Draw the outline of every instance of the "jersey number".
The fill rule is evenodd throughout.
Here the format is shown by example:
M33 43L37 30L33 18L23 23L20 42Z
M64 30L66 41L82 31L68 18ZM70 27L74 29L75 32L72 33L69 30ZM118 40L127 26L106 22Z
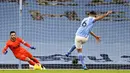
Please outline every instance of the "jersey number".
M82 25L84 27L88 24L85 22L83 22Z

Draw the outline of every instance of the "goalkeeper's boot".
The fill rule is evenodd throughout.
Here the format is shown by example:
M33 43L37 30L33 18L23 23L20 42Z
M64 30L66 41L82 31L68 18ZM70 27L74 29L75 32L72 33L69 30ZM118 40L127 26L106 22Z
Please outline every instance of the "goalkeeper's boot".
M47 69L43 66L42 69L45 70Z
M41 64L38 64L38 69L41 70L42 70L42 68Z
M40 64L38 64L40 70L45 70L46 68Z
M34 70L39 70L39 68L38 64L35 64L34 66Z

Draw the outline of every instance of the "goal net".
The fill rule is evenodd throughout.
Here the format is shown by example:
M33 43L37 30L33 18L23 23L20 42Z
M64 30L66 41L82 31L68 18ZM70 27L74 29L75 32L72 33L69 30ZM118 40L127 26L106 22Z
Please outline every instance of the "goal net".
M42 65L43 65L48 69L82 69L80 61L78 61L77 54L77 50L73 51L71 55L68 57L64 56L69 50L74 43L74 39L76 30L77 30L80 25L83 18L88 17L87 13L91 11L95 11L99 15L106 13L108 10L112 10L113 12L112 14L101 20L94 23L95 26L92 31L97 35L101 36L101 42L97 45L95 38L91 36L90 36L88 41L83 46L83 54L86 66L90 69L130 69L130 55L129 51L130 45L130 38L129 40L130 34L130 24L130 0L0 0L0 48L1 52L2 50L10 36L9 32L13 30L16 31L17 35L33 46L37 48L34 50L29 49L23 45L22 46L26 48L30 53L40 61ZM5 55L1 54L0 57L0 69L28 69L29 64L26 62L20 61L14 57L13 53L8 49L9 52Z

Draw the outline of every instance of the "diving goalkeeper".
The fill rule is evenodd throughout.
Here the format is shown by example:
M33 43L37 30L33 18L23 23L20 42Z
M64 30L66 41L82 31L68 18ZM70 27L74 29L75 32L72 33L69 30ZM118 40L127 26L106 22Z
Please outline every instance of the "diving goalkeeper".
M19 45L21 44L21 43L30 48L35 50L36 48L31 46L26 42L22 39L16 36L16 32L15 31L11 31L10 34L10 38L6 43L6 45L2 51L3 54L7 54L8 51L7 50L9 47L10 49L13 53L16 58L20 60L28 62L29 64L34 66L35 65L42 65L40 63L36 58L32 56L33 55L26 50L26 49ZM41 66L39 67L43 68Z

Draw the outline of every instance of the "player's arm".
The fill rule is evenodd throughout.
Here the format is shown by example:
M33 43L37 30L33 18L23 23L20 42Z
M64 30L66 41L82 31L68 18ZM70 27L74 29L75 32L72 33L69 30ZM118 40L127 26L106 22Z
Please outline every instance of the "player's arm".
M93 20L96 21L97 21L102 19L112 13L112 11L108 11L108 12L102 15L98 16Z
M102 41L100 40L100 36L95 35L95 33L91 31L90 30L90 34L95 38L97 42L98 42Z
M28 47L32 49L36 49L36 48L32 46L23 40L24 39L19 38L21 43Z
M21 43L30 48L32 46L26 42L22 39L21 38Z
M2 53L5 54L8 52L7 50L9 46L8 46L7 42L4 48L3 47Z

